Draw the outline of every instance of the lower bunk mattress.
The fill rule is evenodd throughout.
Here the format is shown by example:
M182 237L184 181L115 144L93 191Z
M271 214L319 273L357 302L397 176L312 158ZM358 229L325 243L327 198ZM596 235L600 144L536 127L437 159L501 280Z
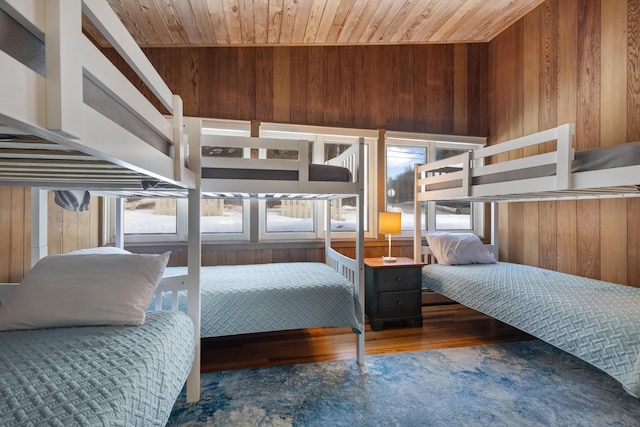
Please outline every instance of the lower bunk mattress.
M138 426L164 426L191 369L195 353L193 324L186 314L176 311L147 313L145 323L140 326L73 327L0 332L0 425L5 426L69 426L73 425Z
M310 262L280 263L222 266L204 266L201 271L201 337L213 337L283 330L332 326L350 326L357 334L363 330L363 316L357 289L352 283L326 264ZM186 274L186 267L168 267L165 271L165 276Z
M628 393L640 398L640 288L636 288L523 265L500 262L496 264L479 264L452 266L433 264L423 267L423 286L471 308L486 314L526 332L582 359L602 370L620 382Z

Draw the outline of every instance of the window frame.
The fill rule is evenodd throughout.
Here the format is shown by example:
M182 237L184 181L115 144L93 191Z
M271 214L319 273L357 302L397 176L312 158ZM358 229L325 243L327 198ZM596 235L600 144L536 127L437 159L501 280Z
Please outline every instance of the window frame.
M427 162L436 158L436 148L446 148L464 150L474 150L486 146L486 137L479 137L408 132L394 131L387 131L385 135L383 153L384 151L384 178L382 182L384 186L383 194L384 198L383 207L387 202L387 150L387 146L426 147ZM426 212L427 218L422 223L429 231L472 232L480 236L484 236L484 203L478 202L471 202L471 229L447 229L437 230L436 225L436 202L427 202ZM399 237L413 237L415 232L412 226L412 230L403 230Z

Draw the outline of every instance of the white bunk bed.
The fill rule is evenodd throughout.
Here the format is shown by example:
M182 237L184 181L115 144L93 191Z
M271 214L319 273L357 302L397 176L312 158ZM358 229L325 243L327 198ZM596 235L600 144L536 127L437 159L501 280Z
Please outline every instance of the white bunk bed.
M575 198L640 197L637 185L640 181L640 144L634 143L577 153L571 148L574 126L569 124L440 161L416 166L415 211L420 213L421 203L448 200L492 202L492 244L483 252L479 238L474 250L463 253L462 236L422 233L420 215L416 215L414 242L414 257L428 263L423 270L423 287L429 289L520 329L596 366L620 382L629 394L640 398L640 289L519 264L483 260L491 251L497 255L497 228L498 222L496 201L558 200ZM508 156L509 151L545 143L556 140L557 149L547 153L485 165L482 161L489 156ZM448 241L448 253L439 252L436 244L433 249L424 243L423 237ZM453 263L465 265L444 265L437 263L451 255L468 260Z
M188 304L188 322L165 335L162 331L162 321L149 322L156 338L176 341L165 347L188 359L187 401L199 400L200 355L199 346L199 283L200 249L198 172L187 164L181 99L172 93L128 33L106 0L1 0L0 5L0 25L4 26L0 40L0 67L4 78L0 79L0 186L32 187L32 264L47 255L47 205L46 190L83 190L120 197L143 195L175 197L188 195L191 221L187 275L167 280L158 287L159 291L172 293L177 302L177 289L187 290ZM173 402L163 402L157 420L144 406L145 395L140 389L166 382L158 376L172 365L155 365L155 378L147 377L149 383L117 392L135 401L122 405L111 402L113 416L88 402L100 417L94 419L90 408L87 423L101 422L132 425L136 424L163 423L162 418L167 417ZM161 112L117 70L83 33L83 25L92 25L100 31L144 83L166 111ZM81 328L55 328L29 331L4 331L0 335L12 342L26 341L28 336L38 335L38 340L49 339L53 343ZM29 423L29 408L22 412L15 399L3 393L0 397L0 411L4 418L10 411L19 424ZM143 362L145 352L162 354L162 348L134 347L137 357L132 363ZM73 402L66 407L57 423L83 422L73 418ZM4 301L15 291L15 284L5 284L0 287L0 301ZM176 371L171 383L181 389L186 377L185 373ZM36 394L49 387L45 373L38 378L44 383L33 384ZM172 313L158 315L150 314L151 319L172 318ZM162 389L155 394L171 396L174 390ZM119 361L105 361L105 366L118 367ZM125 329L130 332L141 333L146 329ZM96 334L98 341L103 330L96 327ZM143 342L139 335L128 342ZM2 353L3 357L12 358L12 354ZM91 356L84 354L84 360L91 360Z
M624 144L592 150L576 152L572 146L575 129L574 124L565 124L555 128L426 164L417 166L415 170L418 202L462 200L467 201L507 201L578 198L629 197L639 197L640 193L636 187L640 182L640 142ZM486 160L494 156L508 156L515 150L538 148L541 154L490 163ZM555 142L556 148L548 152L542 144Z
M255 332L277 329L291 329L318 326L351 326L357 334L357 360L360 365L364 365L364 267L363 263L364 245L364 139L360 140L339 156L321 165L313 165L308 158L308 141L212 135L202 132L202 119L186 118L190 149L202 153L203 147L220 147L241 149L254 152L256 158L200 157L197 167L202 171L201 189L203 198L297 198L325 200L325 230L331 230L330 200L355 196L357 201L356 248L355 260L344 256L331 247L331 231L325 231L325 262L335 271L327 270L325 284L315 281L315 298L313 293L311 280L306 281L308 298L304 298L305 280L297 282L294 287L285 289L281 284L274 285L273 292L280 292L284 297L270 310L275 319L263 319L261 324L252 326L239 319L238 327L214 325L207 329L214 335ZM267 159L266 150L286 150L299 153L296 160ZM304 307L308 307L308 319L299 318L289 322L277 316L293 311L304 313ZM334 304L339 301L338 307L344 307L341 320L337 320ZM202 276L219 277L215 271L206 271L204 266ZM256 292L268 292L269 285L260 283ZM266 266L236 266L238 272L248 268L261 269ZM322 292L328 292L328 297L324 300L318 294L318 286L323 287ZM287 307L287 301L297 301L302 307ZM226 292L233 288L233 283L220 284ZM203 316L202 324L220 321ZM318 304L323 301L322 309L312 308L314 302ZM257 313L248 314L243 311L237 315L253 316ZM203 294L210 285L202 283ZM304 263L298 263L295 269L304 268ZM284 272L283 265L272 265ZM223 291L209 290L214 295ZM237 292L251 292L246 288ZM228 319L224 321L232 323L234 319ZM324 274L315 272L316 277ZM219 266L228 269L232 266ZM278 273L270 273L275 277Z

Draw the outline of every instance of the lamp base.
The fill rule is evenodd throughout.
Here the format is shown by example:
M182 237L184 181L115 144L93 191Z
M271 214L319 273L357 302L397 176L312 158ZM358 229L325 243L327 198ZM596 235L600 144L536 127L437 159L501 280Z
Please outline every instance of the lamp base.
M389 263L393 263L397 261L398 260L394 257L388 256L383 256L382 258L382 262Z

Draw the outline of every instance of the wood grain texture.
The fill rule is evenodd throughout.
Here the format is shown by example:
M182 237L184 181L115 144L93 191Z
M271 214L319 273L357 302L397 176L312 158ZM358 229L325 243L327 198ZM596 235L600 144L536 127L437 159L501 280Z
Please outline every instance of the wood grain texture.
M535 266L539 266L539 238L538 234L539 230L538 205L536 202L524 202L522 210L522 233L523 249L522 260L523 264Z
M640 2L636 0L629 0L627 11L627 80L627 139L630 141L640 141Z
M466 135L486 136L488 129L487 96L487 45L471 44L456 48L452 45L421 45L348 47L344 46L303 48L297 47L150 49L144 51L172 90L187 100L184 104L184 115L270 122L281 122L314 125L454 134L455 129ZM177 57L181 63L179 67L172 66ZM107 57L113 58L113 51L106 50ZM124 67L120 67L127 76L131 72Z
M0 232L4 236L10 235L11 225L11 214L12 206L10 202L11 198L11 188L7 187L3 188L0 188L0 200L4 201L0 205ZM10 260L12 251L11 242L3 239L4 244L0 244L0 280L4 282L9 282L12 272L11 273Z
M627 4L623 1L601 1L601 8L601 84L600 96L602 108L600 113L601 131L600 146L610 146L627 142L627 100L627 39L626 35L627 23Z
M208 372L233 369L245 369L259 367L315 362L355 357L355 337L349 328L335 327L333 328L314 328L204 339L202 343L202 372ZM532 339L532 337L496 320L458 304L423 305L423 328L410 327L406 322L387 323L383 331L371 331L368 320L365 326L366 356L401 352L448 348L525 340Z
M563 122L576 122L575 149L582 150L640 140L638 125L638 106L640 102L638 68L639 46L638 42L640 11L637 1L608 2L601 0L548 0L489 43L489 95L490 144L500 143L521 126L525 133L551 128ZM511 249L520 245L519 230L526 241L522 256L527 264L576 273L584 276L637 285L639 258L636 226L640 218L636 199L631 200L580 200L572 202L537 202L527 203L522 215L503 215L500 220L500 230L507 229L510 237L500 239L501 245L510 247L505 252L509 260L519 261L520 253ZM519 92L522 91L523 109L517 111ZM522 40L518 39L518 25L523 25ZM535 154L537 149L523 150L523 155ZM537 257L531 252L537 247Z
M601 277L600 258L601 248L599 239L601 231L600 228L600 202L597 200L579 200L577 203L577 257L578 275L598 279Z
M27 188L3 187L0 190L0 232L5 238L0 240L0 282L19 282L31 266L31 190ZM77 213L64 210L53 203L53 192L48 195L49 203L48 228L48 249L50 254L56 254L78 249L98 246L100 239L100 201L98 197L92 197L89 211Z
M346 45L392 43L426 43L485 42L490 40L542 2L544 0L494 1L490 3L474 0L216 0L108 0L112 7L139 45L148 47L233 45L250 46L271 44L290 45ZM106 48L107 40L88 22L85 26L93 38Z
M600 70L601 53L600 40L600 2L595 2L588 0L580 0L577 22L578 34L577 59L579 72L577 76L576 137L576 150L592 149L599 147L600 133L600 104L599 99L601 75Z
M571 274L577 274L578 270L577 265L578 261L577 232L577 203L574 199L569 201L561 201L557 203L557 270L563 272Z
M539 216L539 266L546 269L557 270L557 202L551 201L539 202L538 214Z

